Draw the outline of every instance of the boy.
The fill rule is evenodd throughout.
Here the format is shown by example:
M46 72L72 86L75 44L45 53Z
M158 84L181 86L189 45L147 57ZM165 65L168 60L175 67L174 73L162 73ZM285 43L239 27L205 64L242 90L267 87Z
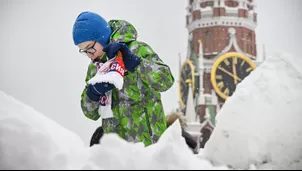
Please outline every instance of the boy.
M137 32L133 25L126 21L122 20L111 20L107 22L99 15L93 12L82 12L77 18L73 27L73 36L74 44L78 46L81 52L88 56L92 61L88 68L86 79L86 85L81 95L81 107L85 116L93 120L98 120L101 116L104 133L116 133L121 137L129 142L142 142L147 146L157 142L159 138L166 129L166 122L162 104L160 92L166 91L174 84L174 78L169 68L152 49L148 44L137 40ZM104 63L109 60L114 59L118 51L122 53L122 58L126 71L124 75L122 89L117 89L114 84L104 82L100 83L90 84L88 81L97 74L97 67L99 63ZM99 106L110 105L112 116L99 110ZM107 96L110 91L111 95L111 103L105 100L100 100Z

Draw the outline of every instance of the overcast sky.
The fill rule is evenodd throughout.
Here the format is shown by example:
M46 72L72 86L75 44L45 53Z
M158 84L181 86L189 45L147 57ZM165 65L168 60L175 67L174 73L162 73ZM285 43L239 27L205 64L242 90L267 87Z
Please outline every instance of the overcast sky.
M93 0L89 1L71 0L60 1L56 0L49 1L33 0L0 0L0 85L0 90L5 92L22 101L80 135L87 144L95 127L100 123L85 119L80 108L80 95L85 84L84 80L89 62L88 58L78 53L78 49L73 45L72 36L72 28L74 21L81 11L89 10L97 12L107 19L124 19L133 24L138 30L138 39L149 44L170 67L176 80L174 86L166 92L162 93L164 108L166 113L176 108L178 104L177 82L178 78L178 54L185 58L187 42L187 31L185 27L185 20L187 0ZM262 44L266 45L268 56L278 51L286 51L298 55L302 44L301 27L302 15L300 11L302 0L257 0L258 26L256 31L259 54L261 59Z

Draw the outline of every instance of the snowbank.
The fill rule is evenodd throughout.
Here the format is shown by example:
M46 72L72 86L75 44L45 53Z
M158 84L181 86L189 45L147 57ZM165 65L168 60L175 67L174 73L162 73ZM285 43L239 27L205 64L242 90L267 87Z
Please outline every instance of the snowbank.
M216 118L217 120L217 125L204 149L204 154L207 158L216 163L221 163L232 166L234 168L247 168L251 164L256 164L257 168L274 169L302 169L302 129L301 125L302 119L302 59L300 56L296 57L285 53L280 54L269 58L238 86L237 90L232 97L228 99L221 111Z
M80 137L71 132L29 107L0 91L0 165L0 169L47 169L68 168L70 160L76 160L78 149L84 149L84 144L80 138ZM68 155L72 153L74 155Z
M166 131L157 144L145 148L142 144L134 144L124 141L114 134L105 135L100 144L92 147L85 147L83 142L78 136L31 108L0 91L0 169L81 169L169 169L227 169L227 167L214 167L207 161L193 154L181 136L180 125L177 121Z

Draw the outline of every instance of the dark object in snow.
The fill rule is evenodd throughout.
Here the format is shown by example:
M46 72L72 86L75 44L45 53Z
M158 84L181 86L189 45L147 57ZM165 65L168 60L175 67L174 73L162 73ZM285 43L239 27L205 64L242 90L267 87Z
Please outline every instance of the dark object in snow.
M185 129L187 126L184 116L180 113L175 112L173 113L172 113L166 116L167 127L171 126L178 118L181 126L182 132L182 137L184 137L187 144L193 151L195 154L195 148L197 147L197 143L193 137L193 136L189 134L189 133L185 131Z
M103 130L102 126L101 126L97 128L93 134L91 139L90 142L90 147L96 144L100 144L100 140L104 134L104 130Z
M179 120L181 125L182 131L182 138L183 136L188 146L194 151L197 146L197 142L195 140L189 133L185 131L186 124L185 120L182 116L181 114L176 113L172 113L172 114L166 116L167 127L171 126L178 118ZM104 130L103 130L102 126L101 126L97 128L93 134L90 143L90 147L96 144L100 144L100 140L104 134Z
M191 149L195 149L197 145L197 143L191 135L183 129L182 130L182 136L184 137L187 144Z

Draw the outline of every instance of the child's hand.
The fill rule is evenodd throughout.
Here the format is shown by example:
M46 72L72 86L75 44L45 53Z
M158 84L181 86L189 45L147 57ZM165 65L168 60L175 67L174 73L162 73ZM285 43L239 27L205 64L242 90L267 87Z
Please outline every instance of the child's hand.
M120 50L122 53L123 59L125 66L125 67L128 71L133 72L136 66L140 64L141 61L139 57L138 57L134 54L131 51L125 44L121 43L112 43L104 47L103 51L106 52L107 55L110 59L116 56L117 52Z
M100 96L106 95L105 94L105 93L111 90L116 87L112 84L108 83L97 83L93 85L92 84L88 84L87 90L86 93L89 98L93 101L100 101Z
M109 44L103 48L103 52L106 52L107 57L110 59L114 58L119 50L120 50L122 46L121 43L113 43Z

